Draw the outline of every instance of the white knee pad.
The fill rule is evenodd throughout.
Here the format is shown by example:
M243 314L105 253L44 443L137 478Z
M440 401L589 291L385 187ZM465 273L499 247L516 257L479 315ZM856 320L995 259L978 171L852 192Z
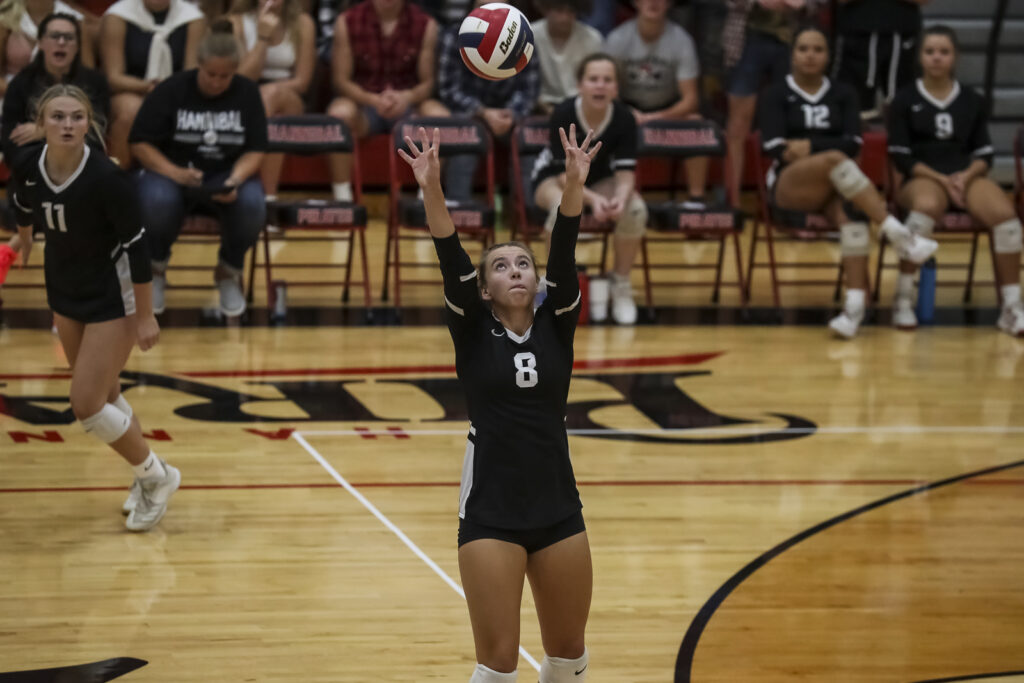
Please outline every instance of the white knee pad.
M840 226L840 252L843 257L866 256L870 254L870 233L869 226L865 223L845 223Z
M130 420L133 415L133 410L122 394L119 394L117 398L113 401L113 405L127 415Z
M911 211L904 222L904 225L913 233L920 236L929 238L933 235L935 222L933 218L924 213L916 211Z
M834 187L844 198L849 199L871 186L871 182L852 159L846 159L833 168L830 174L830 179Z
M626 237L640 238L645 234L649 213L646 203L637 195L633 194L629 199L615 226L615 234Z
M483 665L478 663L469 683L514 683L517 679L517 671L515 670L509 673L503 673L495 671Z
M586 674L589 658L589 652L585 649L583 654L577 659L568 659L545 656L541 666L539 683L583 683L586 679Z
M544 227L547 232L551 232L553 228L556 221L559 209L559 204L557 204L549 210L546 220L545 219Z
M99 412L80 421L86 432L108 444L116 441L124 435L130 426L130 418L123 412L112 404L106 403Z
M996 225L992 229L993 250L998 254L1009 254L1021 252L1024 240L1022 240L1022 226L1020 220L1015 218Z

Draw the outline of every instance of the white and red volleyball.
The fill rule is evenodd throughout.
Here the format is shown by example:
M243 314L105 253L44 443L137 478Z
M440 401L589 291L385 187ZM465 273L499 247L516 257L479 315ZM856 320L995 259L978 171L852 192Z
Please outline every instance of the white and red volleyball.
M460 55L469 70L479 77L490 80L502 80L515 75L524 69L533 55L534 47L533 31L525 16L513 6L502 3L487 3L473 10L462 22L459 32Z

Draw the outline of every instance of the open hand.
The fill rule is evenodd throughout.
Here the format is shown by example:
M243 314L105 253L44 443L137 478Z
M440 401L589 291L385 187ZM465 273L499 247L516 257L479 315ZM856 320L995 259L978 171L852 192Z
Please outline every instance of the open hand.
M424 189L435 184L440 187L440 166L439 157L440 135L439 128L433 128L433 140L428 140L426 129L421 126L418 130L418 136L421 142L420 148L408 135L404 137L406 144L411 152L411 155L401 148L397 150L400 157L410 165L417 183Z
M559 133L565 155L565 176L567 185L574 184L583 185L589 172L591 161L603 145L600 141L590 149L591 139L594 131L589 131L583 142L577 146L575 124L571 123L567 134L564 128L559 128Z

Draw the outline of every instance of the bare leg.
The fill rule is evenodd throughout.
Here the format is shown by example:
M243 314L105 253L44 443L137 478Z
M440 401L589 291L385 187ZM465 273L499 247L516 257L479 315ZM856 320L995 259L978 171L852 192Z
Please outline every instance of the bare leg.
M1001 188L988 177L976 178L968 187L965 198L968 211L980 222L991 229L993 227L1016 218L1013 206ZM995 261L997 283L1001 286L1020 284L1021 251L1013 253L997 253Z
M292 89L277 83L267 83L260 86L260 90L267 116L289 115L302 114L304 107L303 102L297 93ZM266 196L276 196L279 188L279 183L284 160L284 155L280 153L266 154L261 169L261 178Z
M529 555L527 562L527 571L537 610L545 653L553 657L572 659L582 656L585 646L585 629L588 618L592 595L592 565L587 533L582 532Z
M355 137L360 139L366 136L369 124L365 116L355 102L347 98L339 97L332 101L328 108L327 113L344 121ZM334 153L329 155L329 164L332 183L346 183L351 181L351 154Z
M726 133L728 152L731 164L732 186L739 190L742 182L746 142L752 127L756 109L757 95L744 96L728 95L728 117Z
M517 668L520 627L519 615L522 599L522 590L527 567L527 555L524 547L494 539L479 539L461 546L458 553L461 578L469 610L475 645L477 662L497 672L511 672Z

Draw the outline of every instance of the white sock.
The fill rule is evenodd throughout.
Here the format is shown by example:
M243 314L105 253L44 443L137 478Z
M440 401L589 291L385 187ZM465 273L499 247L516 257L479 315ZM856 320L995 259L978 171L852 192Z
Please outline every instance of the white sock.
M900 221L890 214L886 216L880 227L881 230L892 243L898 248L903 248L908 244L913 234Z
M579 658L569 659L545 656L540 669L539 683L584 683L586 679L589 660L589 653L585 648L583 653Z
M1000 289L1002 300L1003 308L1010 308L1019 305L1021 302L1021 287L1019 283L1018 284L1006 285L1001 286Z
M333 196L336 201L346 201L348 202L353 201L353 195L351 182L345 182L341 183L333 183L332 188Z
M844 311L851 319L860 320L863 316L865 308L866 295L866 291L861 289L847 289L845 301Z
M896 299L898 300L902 299L909 300L913 300L914 284L914 275L911 273L906 273L900 272L898 278L896 292Z
M133 466L133 470L137 478L144 479L155 477L162 477L166 476L166 471L156 454L151 450L145 461L138 465Z
M517 670L507 673L498 672L478 663L470 680L469 683L515 683L517 676Z

